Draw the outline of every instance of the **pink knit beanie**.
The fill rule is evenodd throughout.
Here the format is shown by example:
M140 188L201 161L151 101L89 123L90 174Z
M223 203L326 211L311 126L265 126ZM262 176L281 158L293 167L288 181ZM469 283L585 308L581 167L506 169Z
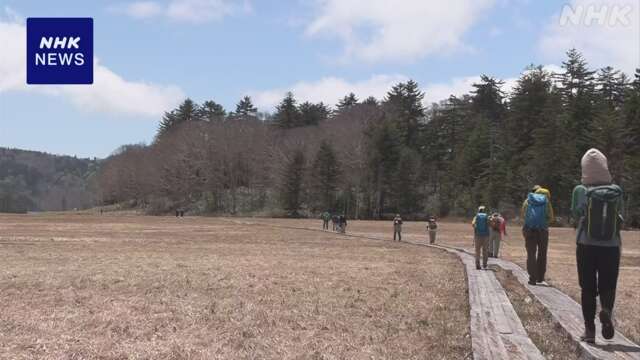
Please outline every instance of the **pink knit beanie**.
M581 162L582 172L582 177L581 181L583 185L601 185L610 184L612 180L608 167L607 159L599 150L592 148L587 151L582 158Z

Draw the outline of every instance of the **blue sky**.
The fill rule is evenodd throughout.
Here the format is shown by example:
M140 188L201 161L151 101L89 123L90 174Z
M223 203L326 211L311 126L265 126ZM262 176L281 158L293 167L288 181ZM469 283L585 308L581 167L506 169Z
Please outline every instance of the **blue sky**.
M351 90L362 98L371 95L381 97L391 84L411 78L417 81L426 93L427 103L466 92L481 73L507 80L509 87L528 63L541 64L554 69L560 64L567 49L576 46L595 67L609 64L630 72L637 66L640 50L637 0L529 0L449 0L445 2L420 0L387 1L381 0L300 0L285 1L231 0L58 1L0 0L0 146L24 148L62 154L105 157L121 144L151 141L162 113L187 96L199 102L211 99L232 110L240 96L250 94L262 110L270 110L285 91L292 90L300 100L323 101L332 104ZM94 86L24 86L24 17L94 17L94 55L98 60ZM577 9L586 9L590 6L616 8L627 17L608 24L574 21L567 24L559 20L570 8L577 20Z

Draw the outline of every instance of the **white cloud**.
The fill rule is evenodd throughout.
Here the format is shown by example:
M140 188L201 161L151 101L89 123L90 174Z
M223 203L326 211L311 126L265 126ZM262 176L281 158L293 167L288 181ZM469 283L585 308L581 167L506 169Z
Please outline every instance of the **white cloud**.
M472 85L480 81L480 76L471 76L467 77L463 77L453 78L450 82L429 84L424 88L425 94L424 104L428 106L433 103L437 103L440 101L448 99L452 95L459 96L468 93L473 89Z
M175 86L166 86L141 82L128 81L102 65L96 60L94 64L94 84L89 86L58 86L53 90L55 94L64 96L80 109L101 112L113 112L154 117L160 116L164 111L174 107L181 100L186 97L180 88Z
M263 91L250 91L249 93L257 106L262 110L272 111L275 107L283 98L287 91L292 91L299 102L309 101L312 102L323 102L329 105L334 105L343 97L351 92L355 93L359 99L363 100L367 97L372 96L381 99L394 84L408 80L407 77L400 75L376 75L365 81L354 82L350 82L340 78L332 77L326 77L314 82L298 82L285 89L275 89Z
M390 60L410 61L429 55L450 52L467 48L462 39L464 33L494 4L496 0L456 0L440 1L406 0L401 3L385 0L318 0L319 13L306 28L306 33L311 36L320 35L338 36L344 43L345 59L359 59L371 62Z
M163 10L161 6L157 3L153 1L137 1L139 2L134 2L123 7L122 11L128 15L135 18L148 18L160 15Z
M248 13L252 12L251 4L246 0L172 0L164 2L143 0L145 1L137 1L112 7L111 10L135 18L146 19L144 18L164 17L170 20L178 22L201 23L219 20L226 16L241 13Z
M24 25L16 20L4 21L0 19L0 42L3 47L0 53L0 93L12 91L32 92L65 98L81 110L90 111L118 113L145 116L159 116L166 110L172 108L186 96L177 86L167 86L126 80L121 77L94 59L94 85L26 85L26 29Z
M640 67L640 2L636 0L571 0L568 4L558 5L558 13L552 18L540 40L539 46L541 51L549 60L556 61L563 58L565 52L573 47L581 51L592 66L599 67L610 65L632 74L635 68Z

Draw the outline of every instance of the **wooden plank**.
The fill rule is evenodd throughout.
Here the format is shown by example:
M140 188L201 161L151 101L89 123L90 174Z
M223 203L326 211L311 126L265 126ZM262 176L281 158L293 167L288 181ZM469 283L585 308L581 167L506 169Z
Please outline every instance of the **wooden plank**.
M463 252L455 251L465 266L468 282L471 320L470 325L472 344L475 359L543 359L543 356L527 335L504 290L492 271L476 270L474 257Z

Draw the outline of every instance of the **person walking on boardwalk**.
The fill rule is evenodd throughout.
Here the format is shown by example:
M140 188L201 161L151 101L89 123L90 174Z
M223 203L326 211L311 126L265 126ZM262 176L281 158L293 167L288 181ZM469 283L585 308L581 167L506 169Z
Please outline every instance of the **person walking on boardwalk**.
M600 296L601 309L599 316L602 326L602 336L606 339L611 339L614 335L613 313L621 253L621 236L620 231L623 221L623 191L619 186L612 183L612 178L609 172L607 159L598 149L589 149L581 159L582 176L581 184L575 187L572 194L571 212L577 223L577 245L576 252L579 283L581 290L581 301L585 330L580 340L591 343L595 343L595 333L596 297Z
M480 270L480 257L482 254L482 268L487 269L488 257L489 238L490 234L489 229L489 221L485 206L479 206L477 213L473 219L472 224L474 231L474 236L475 258L476 269Z
M496 258L500 257L499 256L499 252L501 241L503 236L506 236L506 222L504 218L499 212L495 212L489 217L490 231L490 247L489 256Z
M527 199L524 200L521 211L521 215L524 220L523 233L527 255L527 271L529 275L529 284L533 285L544 282L547 262L547 255L549 234L548 227L554 218L553 208L551 204L551 196L550 191L536 184L528 195Z
M436 218L432 216L433 217L430 217L427 223L427 229L429 236L429 242L430 244L434 244L436 240L436 235L438 226L437 223Z
M394 231L393 240L396 241L396 235L397 237L397 241L402 241L401 235L403 222L401 216L400 218L400 214L396 214L395 218L393 220L393 225Z
M326 211L321 214L321 218L323 222L323 230L328 230L329 228L329 221L331 220L331 216L329 212L327 211Z

